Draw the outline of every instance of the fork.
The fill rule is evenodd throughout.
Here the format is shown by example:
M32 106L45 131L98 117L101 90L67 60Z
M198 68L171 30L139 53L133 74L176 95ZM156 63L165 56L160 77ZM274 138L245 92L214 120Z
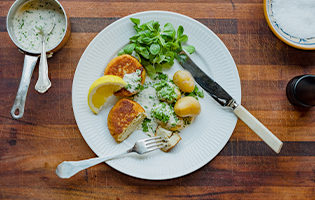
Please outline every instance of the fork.
M69 178L71 177L80 171L81 171L90 167L111 159L125 155L131 153L137 153L141 155L158 149L162 148L166 146L166 144L161 137L150 137L152 138L141 139L143 140L138 140L132 148L128 150L121 153L109 156L93 158L79 161L65 161L58 165L56 170L56 174L61 178Z

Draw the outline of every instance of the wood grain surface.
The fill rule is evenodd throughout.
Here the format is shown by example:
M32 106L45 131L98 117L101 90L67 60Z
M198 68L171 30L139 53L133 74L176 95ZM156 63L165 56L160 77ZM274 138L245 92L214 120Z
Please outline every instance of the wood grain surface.
M71 35L66 45L49 60L49 76L53 86L44 94L40 94L34 89L38 74L38 63L32 77L27 98L24 117L19 120L12 119L10 113L20 81L24 57L10 39L6 29L6 15L14 1L0 0L0 199L159 199L315 199L315 108L303 108L292 106L286 98L285 89L289 80L297 75L315 74L315 52L299 50L288 46L275 37L270 30L264 18L262 0L198 0L194 1L180 0L60 0L72 22ZM152 181L137 179L121 173L103 163L79 173L70 179L64 180L55 175L56 166L64 160L77 160L95 157L95 155L85 142L77 127L72 108L72 84L75 71L80 58L86 47L99 32L114 21L133 13L149 10L163 10L177 12L198 20L212 30L225 44L235 60L241 80L242 94L242 104L280 139L285 143L280 153L276 154L249 129L244 123L239 120L230 140L220 153L213 160L197 171L183 177L162 181Z

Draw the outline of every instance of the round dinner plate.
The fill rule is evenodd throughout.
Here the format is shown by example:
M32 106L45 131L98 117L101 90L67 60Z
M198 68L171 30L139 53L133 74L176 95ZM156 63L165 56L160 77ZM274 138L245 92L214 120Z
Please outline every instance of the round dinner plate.
M88 46L81 58L79 62L75 73L72 90L72 99L74 115L78 126L81 133L87 143L97 156L106 156L125 151L133 146L135 141L148 137L146 134L138 130L131 134L129 138L118 144L110 134L107 125L107 117L110 110L117 100L117 97L111 97L97 116L90 109L87 102L87 96L90 85L98 78L102 76L106 66L129 41L129 38L136 33L130 18L140 18L141 24L152 20L160 22L162 28L167 23L171 23L177 31L179 25L184 26L184 32L189 38L187 44L195 46L196 50L191 57L198 65L202 69L236 99L239 104L241 101L241 94L240 81L237 69L233 59L229 52L221 40L209 29L199 22L191 18L177 13L161 11L147 11L133 14L120 19L108 26L97 35ZM130 154L126 156L105 162L115 169L125 174L142 179L155 180L161 180L170 179L186 175L202 167L214 158L222 149L228 141L236 125L237 118L230 109L223 108L208 95L205 92L205 98L199 98L202 108L201 113L188 128L184 129L180 133L182 140L168 153L158 150L144 155ZM175 62L174 66L167 71L171 76L178 70L182 69L179 63Z

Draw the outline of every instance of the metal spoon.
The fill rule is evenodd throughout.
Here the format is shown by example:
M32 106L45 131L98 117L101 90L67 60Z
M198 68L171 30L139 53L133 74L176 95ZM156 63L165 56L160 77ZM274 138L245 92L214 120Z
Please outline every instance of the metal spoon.
M48 76L48 66L47 62L46 51L45 40L49 33L51 33L55 26L55 16L53 19L52 25L48 31L44 31L43 28L44 27L35 27L38 31L38 35L39 33L42 37L42 48L39 66L39 75L35 88L38 92L43 93L47 91L51 86L51 83Z

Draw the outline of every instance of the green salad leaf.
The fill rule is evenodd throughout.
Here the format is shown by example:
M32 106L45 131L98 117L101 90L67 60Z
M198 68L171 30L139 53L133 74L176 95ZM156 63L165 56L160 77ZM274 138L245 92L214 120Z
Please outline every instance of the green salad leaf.
M182 55L179 55L180 52L184 50L191 54L195 51L195 47L191 45L184 46L181 44L187 42L188 36L184 34L184 29L182 25L178 27L177 32L171 23L166 23L161 31L159 21L151 21L141 24L139 19L133 18L129 18L134 24L134 28L137 33L129 38L130 43L125 46L122 50L118 52L118 55L127 54L133 54L137 57L140 62L144 67L148 75L152 78L154 78L157 72L161 72L163 67L171 67L174 63L174 59L180 60L185 59Z

